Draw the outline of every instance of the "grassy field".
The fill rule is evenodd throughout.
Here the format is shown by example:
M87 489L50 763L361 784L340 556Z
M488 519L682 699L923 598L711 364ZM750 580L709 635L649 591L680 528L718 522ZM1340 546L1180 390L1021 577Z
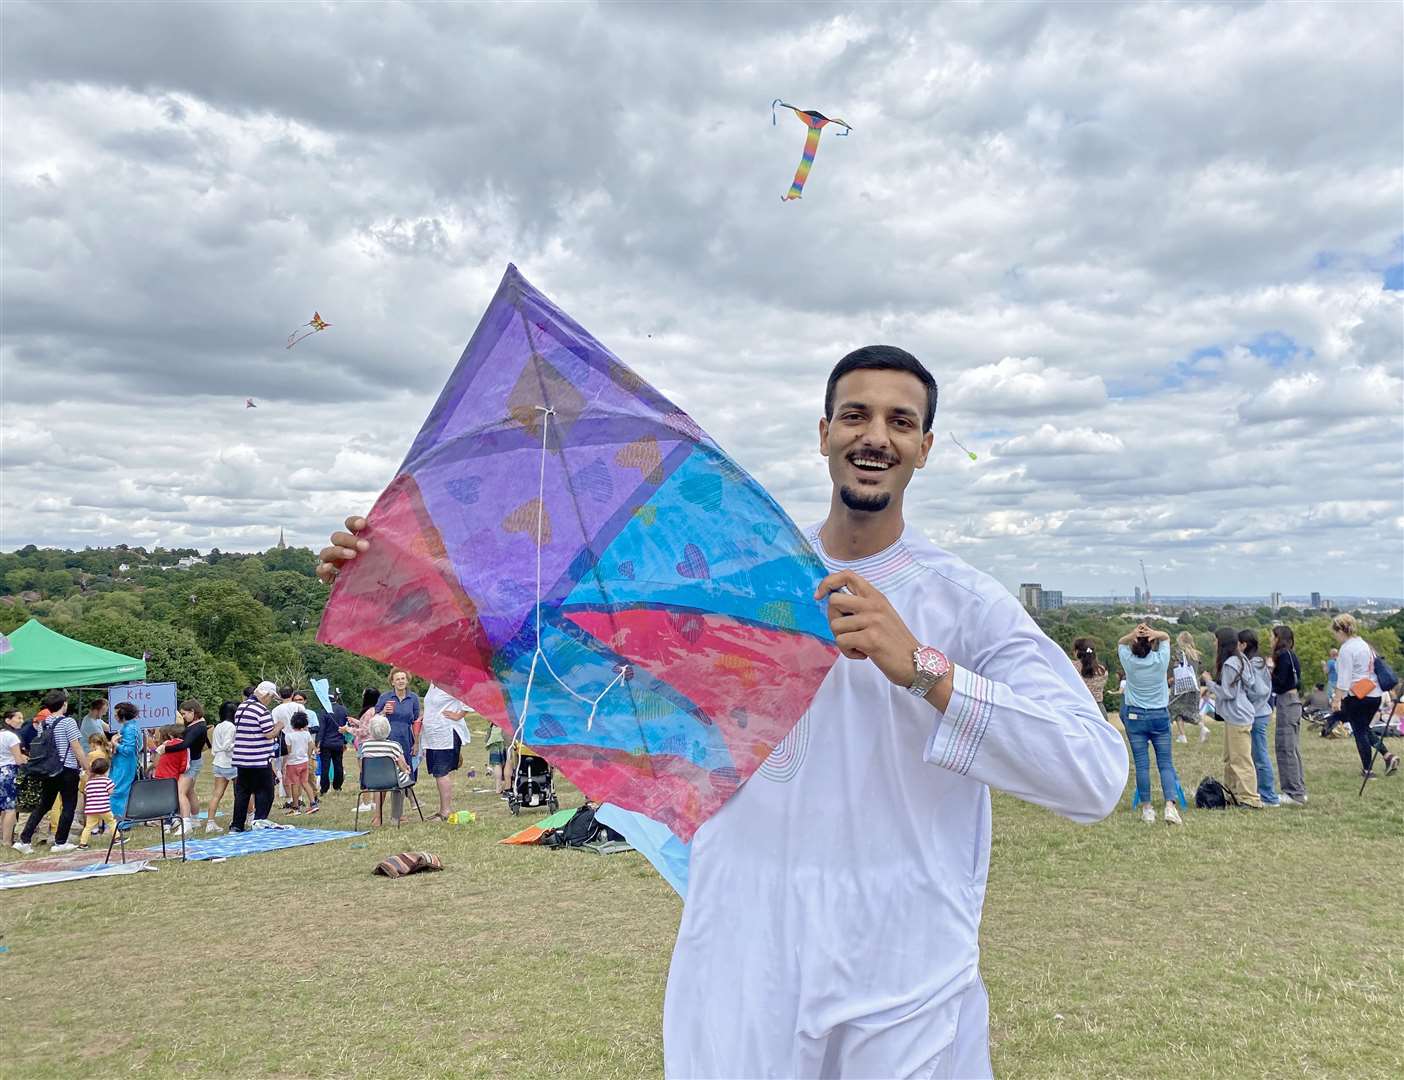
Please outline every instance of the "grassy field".
M495 844L519 824L492 795L463 795L458 804L480 811L473 826L417 825L374 832L360 849L345 841L209 864L165 864L157 874L1 892L0 1057L6 1076L329 1076L641 1077L661 1074L661 997L681 904L638 854L601 856ZM994 847L983 931L983 971L991 994L994 1065L1000 1077L1397 1077L1404 1074L1404 969L1400 955L1401 860L1404 856L1404 775L1375 781L1360 800L1353 743L1304 737L1310 807L1187 814L1184 828L1145 825L1124 805L1103 825L1078 827L1005 797L996 798ZM370 874L383 855L422 847L443 857L445 872L392 881ZM1218 731L1207 747L1176 746L1182 781L1191 790L1206 771L1220 775ZM307 826L349 827L354 797L343 793Z

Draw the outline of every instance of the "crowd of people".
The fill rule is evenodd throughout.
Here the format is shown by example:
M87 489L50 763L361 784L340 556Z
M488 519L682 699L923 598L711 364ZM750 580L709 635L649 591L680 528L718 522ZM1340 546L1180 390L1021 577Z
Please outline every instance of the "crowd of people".
M152 729L142 728L135 706L118 702L109 721L109 703L104 697L90 701L81 723L69 715L69 694L61 689L48 692L33 718L11 709L0 727L0 842L29 855L41 826L47 823L53 853L86 848L94 837L120 825L133 781L141 775L177 782L180 829L194 835L203 816L205 834L223 832L216 819L227 792L232 790L231 831L244 831L270 819L279 800L283 816L316 815L327 792L341 792L346 781L345 751L351 747L357 758L389 757L395 764L400 790L373 793L358 807L380 825L388 793L391 821L404 820L404 790L418 781L421 766L435 782L438 805L430 820L447 821L453 811L453 774L461 768L463 750L472 740L469 720L477 713L432 684L423 698L409 688L409 673L395 669L388 689L368 688L354 717L342 703L339 690L331 692L330 708L315 711L303 690L266 681L246 688L240 701L223 701L212 727L199 700L180 703L178 724ZM487 759L500 795L506 793L508 752L501 731L490 725L486 741ZM33 783L36 803L16 837L21 787ZM212 775L210 797L202 812L195 785L208 759ZM34 752L43 756L42 770L24 771Z
M1254 808L1307 805L1308 794L1300 750L1301 727L1306 707L1330 713L1323 718L1323 735L1340 723L1348 726L1355 740L1364 779L1371 779L1380 765L1387 776L1398 769L1399 760L1372 725L1380 715L1393 716L1398 704L1382 689L1375 667L1376 657L1351 614L1340 614L1330 626L1339 644L1325 664L1326 683L1307 692L1291 627L1274 626L1270 651L1264 656L1255 630L1220 627L1215 632L1215 655L1207 668L1190 632L1181 630L1172 646L1170 635L1143 622L1116 643L1123 676L1120 687L1108 690L1109 669L1097 657L1096 644L1089 637L1075 640L1072 652L1085 684L1100 706L1105 694L1121 695L1120 718L1134 759L1135 787L1132 805L1149 824L1158 820L1152 796L1150 757L1154 753L1167 824L1180 825L1187 800L1174 765L1172 742L1187 742L1186 725L1197 724L1201 744L1211 736L1210 720L1224 722L1224 786L1240 806Z

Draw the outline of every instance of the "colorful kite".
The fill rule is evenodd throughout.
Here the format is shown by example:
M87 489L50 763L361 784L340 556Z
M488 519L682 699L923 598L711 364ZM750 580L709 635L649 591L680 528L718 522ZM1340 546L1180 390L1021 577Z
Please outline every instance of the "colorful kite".
M974 461L978 460L977 454L969 449L955 437L951 431L950 436L955 445L967 454L970 460Z
M402 666L439 685L551 761L589 797L648 815L686 840L763 762L801 716L837 656L823 608L812 596L823 567L780 507L689 418L509 267L499 289L397 474L369 514L370 550L343 569L326 605L317 640Z
M288 342L285 348L290 349L305 338L326 329L331 325L322 319L319 313L314 311L314 315L308 323L304 324L288 336Z
M815 156L823 127L831 123L841 126L844 130L838 133L840 137L847 136L852 130L851 126L841 119L830 118L811 110L802 110L777 98L772 103L772 124L776 125L775 108L780 107L789 108L807 125L808 130L801 160L788 193L782 197L782 201L796 200L802 198L802 192Z

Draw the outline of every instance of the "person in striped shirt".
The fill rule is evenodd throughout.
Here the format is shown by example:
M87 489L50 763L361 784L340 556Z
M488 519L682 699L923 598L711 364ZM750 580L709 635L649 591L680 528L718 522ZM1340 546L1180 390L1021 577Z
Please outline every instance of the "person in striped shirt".
M254 800L254 821L268 819L274 798L274 776L271 762L276 751L277 737L282 724L272 719L269 706L278 699L276 684L264 680L255 687L253 695L239 705L234 717L235 737L232 759L236 771L232 832L245 832L250 797Z
M368 733L370 737L361 747L361 758L388 757L395 761L399 784L402 789L412 785L413 779L401 745L390 738L391 726L388 717L377 715L370 720ZM391 792L391 814L398 824L402 822L404 797L402 790ZM372 824L378 827L381 823L385 795L385 791L375 792L375 812Z
M79 848L87 848L95 827L104 823L115 831L116 823L111 807L113 783L108 775L110 764L108 758L95 756L90 760L89 773L84 792L83 812L85 819L79 842Z

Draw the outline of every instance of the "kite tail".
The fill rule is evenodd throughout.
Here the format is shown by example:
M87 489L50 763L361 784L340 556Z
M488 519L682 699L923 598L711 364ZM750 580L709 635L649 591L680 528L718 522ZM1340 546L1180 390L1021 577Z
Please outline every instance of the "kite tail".
M782 202L802 198L802 191L815 157L821 134L821 129L817 127L812 127L808 130L801 160L789 191L786 195L782 197Z

